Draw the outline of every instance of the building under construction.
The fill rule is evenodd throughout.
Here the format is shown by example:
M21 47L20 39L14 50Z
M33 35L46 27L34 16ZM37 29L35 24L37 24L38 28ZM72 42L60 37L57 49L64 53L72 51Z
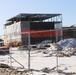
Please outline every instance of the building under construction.
M28 43L28 39L30 39L30 44L36 44L46 40L52 40L50 41L55 42L62 39L62 14L32 14L27 13L23 13L16 15L17 16L11 18L7 20L5 25L5 29L4 36L5 34L4 41L5 44L16 41L17 42L21 42L22 45L27 45ZM30 35L27 34L30 33ZM29 35L30 37L30 38L28 37Z
M75 38L76 40L76 26L72 26L68 27L64 27L62 28L63 30L63 38L66 39L71 38Z

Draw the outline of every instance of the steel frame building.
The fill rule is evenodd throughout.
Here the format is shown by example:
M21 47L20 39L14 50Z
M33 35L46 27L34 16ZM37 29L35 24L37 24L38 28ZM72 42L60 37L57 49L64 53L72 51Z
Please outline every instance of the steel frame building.
M5 26L5 30L4 35L9 36L4 38L4 42L6 43L9 42L7 43L11 42L10 39L11 37L12 41L19 41L17 42L21 41L23 44L27 44L27 41L24 42L24 38L25 39L27 40L28 39L24 37L23 34L27 32L30 32L31 34L30 38L32 35L32 33L36 33L36 32L36 28L35 31L31 31L32 26L36 26L37 25L32 24L34 25L31 24L33 23L37 23L35 24L40 23L42 25L41 23L44 23L46 27L44 28L48 27L49 28L48 25L46 24L50 23L51 25L49 26L51 27L52 24L51 23L54 23L54 28L53 29L50 28L50 29L44 29L43 30L43 31L41 29L37 31L37 32L41 31L41 32L45 32L46 30L46 32L51 30L55 36L56 37L52 37L52 39L55 38L54 40L55 40L56 43L57 41L62 39L63 38L62 31L62 14L35 14L25 13L21 13L7 20ZM22 32L23 29L27 30ZM48 32L48 36L50 33ZM46 39L47 38L43 39L46 40ZM40 39L39 43L41 41ZM43 36L42 38L44 38ZM55 34L55 32L56 31L56 32ZM54 29L55 31L54 30L53 32Z

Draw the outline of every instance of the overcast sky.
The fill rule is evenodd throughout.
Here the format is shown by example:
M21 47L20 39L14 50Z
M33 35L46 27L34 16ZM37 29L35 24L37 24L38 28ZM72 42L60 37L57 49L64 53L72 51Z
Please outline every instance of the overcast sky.
M4 25L6 22L6 20L20 13L51 13L49 14L54 13L59 13L63 15L63 26L70 26L74 24L76 24L76 0L0 0L0 35L3 35L4 33Z

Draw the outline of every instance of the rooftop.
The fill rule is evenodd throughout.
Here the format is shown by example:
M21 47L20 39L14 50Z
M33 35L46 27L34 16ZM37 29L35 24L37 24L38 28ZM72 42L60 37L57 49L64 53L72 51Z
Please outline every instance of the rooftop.
M58 16L62 15L60 14L35 14L31 13L33 14L25 13L21 13L7 20L7 23L4 25L8 25L14 22L15 21L41 21L52 18Z
M23 19L27 20L36 21L48 19L53 17L61 15L62 14L30 14L24 13L26 14L23 13L21 13L17 15L16 16L9 19L7 21L17 20L18 18L18 20Z

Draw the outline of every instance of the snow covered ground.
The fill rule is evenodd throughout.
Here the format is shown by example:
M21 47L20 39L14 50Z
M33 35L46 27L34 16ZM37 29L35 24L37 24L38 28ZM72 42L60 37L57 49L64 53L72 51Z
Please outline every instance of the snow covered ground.
M49 52L48 54L44 54L43 51L32 51L31 54L31 62L30 60L31 64L30 65L31 69L35 70L32 72L36 75L45 74L49 75L53 75L55 73L56 69L56 67L53 72L52 70L52 74L51 72L49 73L44 73L40 70L46 67L49 67L51 69L55 67L57 66L57 57L52 56L52 57L49 56ZM74 55L75 56L67 57L58 57L58 69L62 70L64 72L68 72L66 73L71 72L76 72L76 56ZM11 56L13 57L26 68L28 68L28 52L26 51L22 51L18 50L20 51L12 51L12 55ZM18 63L13 60L12 61L8 55L0 55L0 62L3 63L14 66L18 67L22 67L22 66L18 64Z
M61 57L51 56L52 51L53 53L57 53L56 52L57 47L55 46L53 45L55 44L51 44L51 47L48 49L36 50L32 50L30 53L30 57L31 55L30 60L31 58L30 63L30 67L33 71L33 74L30 75L66 75L63 73L67 73L76 72L76 54L72 55L69 57ZM25 67L23 68L28 69L28 51L26 50L20 50L16 48L12 48L10 52L11 52L10 55L11 56L15 59L14 61L13 59L12 59L7 55L0 55L0 63L4 63L9 65L12 66L19 67L23 67L20 65L21 64ZM69 47L71 47L75 48L76 46L76 41L75 43L76 40L74 39L67 39L65 40L64 40L58 43L59 47L64 48L61 50L65 49L66 51L65 47L66 47L68 51ZM48 73L40 71L44 68L46 67L50 69L50 72ZM58 69L62 71L64 72L62 73L58 73L56 72L57 68L57 64L58 66ZM70 44L68 43L71 43L71 46L69 46ZM17 63L18 61L20 64ZM16 61L15 60L17 60L17 62ZM56 63L58 62L58 64Z

